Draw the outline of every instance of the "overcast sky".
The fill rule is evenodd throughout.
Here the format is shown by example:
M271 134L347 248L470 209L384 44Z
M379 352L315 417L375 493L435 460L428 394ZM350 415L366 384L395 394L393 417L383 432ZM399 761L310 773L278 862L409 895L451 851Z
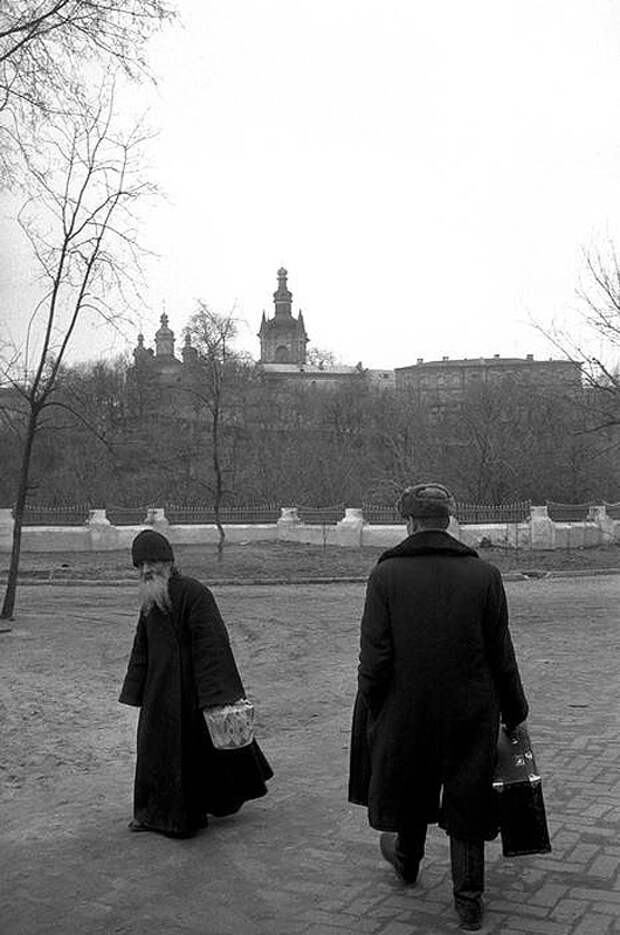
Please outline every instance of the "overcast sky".
M139 97L151 107L150 122L162 130L151 155L156 177L168 196L148 218L148 240L160 258L150 266L147 306L139 323L149 345L164 307L179 338L198 296L220 312L234 311L248 323L241 342L257 358L261 309L272 315L277 268L286 266L295 309L302 308L311 343L334 351L342 362L375 367L398 367L422 358L493 356L558 356L529 323L572 322L582 249L620 235L620 8L610 0L548 0L544 4L490 0L423 2L416 0L180 0L184 26L168 30L152 44L151 57L159 82L156 93L144 88ZM4 203L0 300L13 331L28 314L27 262ZM136 343L131 329L125 341L102 330L81 335L75 352L81 357L119 352Z

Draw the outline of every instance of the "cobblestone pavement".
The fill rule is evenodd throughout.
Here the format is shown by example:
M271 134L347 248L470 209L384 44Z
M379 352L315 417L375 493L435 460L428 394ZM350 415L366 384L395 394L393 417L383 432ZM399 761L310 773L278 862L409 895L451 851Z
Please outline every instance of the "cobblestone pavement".
M449 876L447 838L433 827L420 880L415 887L402 887L378 853L377 834L367 827L365 811L346 802L348 740L363 589L362 585L225 588L215 589L248 690L260 707L259 739L276 772L267 798L246 805L237 816L213 822L205 832L188 842L128 833L134 749L135 712L115 703L136 620L132 587L22 587L15 631L0 638L0 712L2 716L0 932L4 935L212 935L437 935L456 931ZM487 846L487 932L508 935L600 935L620 932L620 665L620 576L531 580L507 583L513 634L532 710L530 724L543 783L553 847L551 855L503 859L498 841Z

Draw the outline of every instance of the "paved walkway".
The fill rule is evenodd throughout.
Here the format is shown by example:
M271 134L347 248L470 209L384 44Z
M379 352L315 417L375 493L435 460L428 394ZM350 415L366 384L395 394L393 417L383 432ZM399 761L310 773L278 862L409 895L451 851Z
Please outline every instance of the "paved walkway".
M23 587L20 596L20 615L13 632L0 638L1 787L2 791L0 929L2 935L357 935L438 935L456 931L449 880L447 838L433 828L420 880L416 887L402 887L379 855L376 833L368 828L364 811L346 803L348 737L363 590L362 585L216 589L248 690L260 706L260 741L276 772L267 798L247 805L237 816L213 822L201 836L182 842L125 831L131 808L135 712L115 703L135 623L133 588ZM532 709L530 723L543 781L554 853L505 861L497 841L487 847L487 932L505 935L595 935L620 932L620 619L619 576L510 582L508 586L513 632Z

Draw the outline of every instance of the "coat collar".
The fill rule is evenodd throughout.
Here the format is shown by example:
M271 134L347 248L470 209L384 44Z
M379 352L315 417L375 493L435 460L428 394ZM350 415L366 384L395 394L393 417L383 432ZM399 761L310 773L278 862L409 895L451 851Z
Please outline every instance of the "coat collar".
M390 558L407 557L428 554L449 554L459 556L465 556L478 557L478 553L442 530L424 530L411 535L394 547L385 552L379 557L378 563Z

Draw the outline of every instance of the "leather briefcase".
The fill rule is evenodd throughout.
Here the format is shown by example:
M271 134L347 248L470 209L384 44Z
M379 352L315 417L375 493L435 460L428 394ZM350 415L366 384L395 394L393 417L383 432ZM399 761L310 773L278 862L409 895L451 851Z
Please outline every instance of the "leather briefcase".
M498 739L496 768L493 783L498 809L503 855L508 857L531 854L548 853L551 849L544 805L541 778L537 771L528 731L523 726L509 732L500 727Z

